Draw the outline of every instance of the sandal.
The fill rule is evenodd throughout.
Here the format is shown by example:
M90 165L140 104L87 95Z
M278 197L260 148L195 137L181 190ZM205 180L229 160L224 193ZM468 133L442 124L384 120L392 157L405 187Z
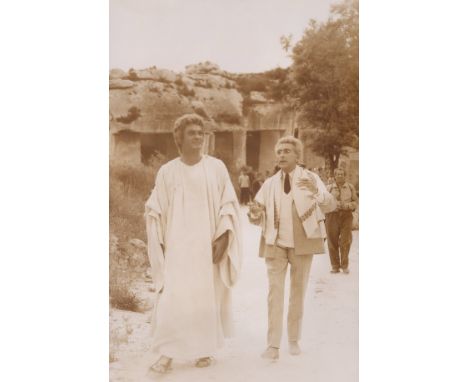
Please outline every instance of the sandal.
M197 360L195 364L196 367L201 368L207 367L211 365L212 359L211 357L204 357L197 359Z
M167 373L171 369L172 359L165 356L161 356L157 362L150 367L150 370L155 372L161 374Z

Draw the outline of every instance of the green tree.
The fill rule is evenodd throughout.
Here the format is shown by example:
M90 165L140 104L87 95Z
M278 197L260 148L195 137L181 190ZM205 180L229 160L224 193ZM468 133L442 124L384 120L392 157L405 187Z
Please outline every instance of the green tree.
M337 167L340 155L345 154L346 146L358 148L359 105L358 86L359 81L358 46L359 29L358 22L358 0L346 0L331 7L331 16L327 22L321 24L312 19L302 38L294 47L292 53L293 64L291 68L292 76L292 88L294 99L294 104L299 114L299 125L306 140L306 146L327 160L332 170Z

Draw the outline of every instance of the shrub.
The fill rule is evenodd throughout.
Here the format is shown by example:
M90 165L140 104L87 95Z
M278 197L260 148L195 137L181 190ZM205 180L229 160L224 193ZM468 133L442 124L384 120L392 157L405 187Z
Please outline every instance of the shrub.
M239 91L243 94L250 94L251 91L259 91L261 92L266 91L267 87L268 80L264 78L259 74L245 75L238 77L236 81L237 82Z
M137 238L146 242L146 237L144 217L144 205L150 194L154 185L156 173L162 163L155 160L150 162L151 166L138 165L113 161L110 165L110 174L109 178L110 188L110 229L120 240L125 242L133 238Z
M186 97L195 96L195 92L193 89L189 89L185 83L182 83L182 87L181 85L178 89L179 94L180 94Z
M142 270L132 269L131 258L134 248L128 243L130 239L137 238L146 242L146 230L144 216L144 206L153 188L157 171L165 159L160 156L152 156L147 165L126 163L114 160L110 162L109 182L110 192L110 203L109 207L111 240L109 258L109 294L111 306L118 309L141 312L141 301L132 290L132 285Z
M184 82L183 82L181 77L179 76L178 75L175 81L175 84L178 86L183 86L184 84Z
M289 72L289 68L286 68L284 69L280 67L277 67L277 68L264 72L264 76L267 78L275 80L284 81L286 78Z
M115 282L109 284L109 293L111 306L118 309L136 312L140 312L141 310L140 306L141 302L139 298L131 290L131 282L126 284L125 282L119 279Z
M213 86L211 82L210 83L208 79L196 79L195 82L195 86L205 88L213 88Z
M130 68L128 72L128 79L134 81L139 80L139 78L136 72L133 68Z
M120 122L125 124L129 124L134 121L138 119L141 116L141 112L139 108L134 106L133 106L129 108L129 109L126 116L122 116L117 118L117 122Z
M250 97L250 95L243 98L242 105L243 115L246 116L249 112L252 106L256 104L255 103Z
M109 249L110 247L109 262L109 293L110 303L112 307L123 310L135 311L136 312L140 310L140 301L130 287L135 279L135 274L128 266L128 252L125 247L120 246L118 238L111 234Z
M222 112L216 115L215 120L219 122L225 122L231 124L240 124L241 122L241 118L239 115Z

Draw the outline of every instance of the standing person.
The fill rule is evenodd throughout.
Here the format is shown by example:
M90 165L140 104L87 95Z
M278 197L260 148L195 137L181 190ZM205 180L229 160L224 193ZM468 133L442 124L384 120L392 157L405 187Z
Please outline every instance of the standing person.
M352 239L353 213L357 205L357 197L356 192L352 184L345 181L345 170L340 168L334 169L334 180L331 184L327 186L328 191L334 196L337 201L337 207L335 211L331 212L326 215L326 227L330 260L332 268L330 273L339 273L340 267L345 274L349 274L349 261L348 257Z
M325 212L335 209L335 200L317 175L297 165L302 151L302 142L296 138L287 136L278 140L275 147L275 152L280 170L265 181L255 197L255 203L251 205L248 216L251 223L262 226L262 236L260 246L260 256L265 258L269 283L268 304L268 331L267 338L268 346L262 357L270 359L278 359L282 333L285 277L289 263L291 281L288 314L288 328L289 350L292 355L300 354L299 342L301 334L304 301L313 254L321 254L325 252L324 246L325 230L323 221Z
M240 189L240 203L243 205L247 204L250 200L250 177L246 174L245 170L241 170L241 173L238 180Z
M255 174L255 179L252 184L252 195L256 195L262 184L263 184L264 180L263 174L260 172Z
M170 369L173 358L196 359L196 367L208 367L216 349L222 346L224 337L230 336L232 327L230 288L234 285L238 278L241 262L241 252L239 221L239 205L226 167L221 160L202 154L204 139L204 124L202 119L194 113L180 117L174 124L174 138L181 156L160 167L157 175L155 186L146 205L146 222L148 241L148 253L157 295L153 317L153 335L152 352L160 358L150 369L163 374Z

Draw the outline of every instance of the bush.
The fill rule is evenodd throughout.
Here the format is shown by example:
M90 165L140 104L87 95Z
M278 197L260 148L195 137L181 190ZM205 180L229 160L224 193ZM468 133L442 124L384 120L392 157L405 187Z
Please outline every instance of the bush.
M141 302L139 298L131 290L131 282L126 283L121 279L117 279L114 283L110 283L109 288L110 303L113 308L129 311L137 312L141 312L140 306Z
M245 117L249 112L253 105L255 105L255 103L250 97L250 95L244 97L242 102L242 106L243 114Z
M182 85L178 87L178 93L186 97L195 96L195 92L193 89L189 89L185 83L182 83Z
M122 116L117 118L117 122L120 122L125 124L129 124L134 121L138 119L141 116L141 112L139 108L134 106L133 106L129 108L129 109L126 116Z
M130 68L128 72L128 77L126 77L130 80L135 81L139 80L139 78L136 72L133 68Z
M154 186L156 174L164 158L155 156L148 161L149 165L134 164L116 161L111 161L109 174L110 194L110 226L111 238L109 260L109 294L111 306L118 309L141 312L141 302L132 290L132 284L140 274L142 270L132 269L131 256L134 250L129 243L129 239L138 238L146 243L146 230L144 216L144 206Z
M144 205L150 194L154 186L155 178L157 171L162 163L152 161L150 166L138 165L121 162L111 162L109 179L110 187L110 231L116 235L121 241L126 242L130 239L137 238L146 242L146 237L144 217Z
M179 74L176 78L175 82L174 82L177 86L181 86L185 84L184 83L182 80L181 76Z
M222 112L217 115L216 114L215 120L219 122L225 122L231 124L240 124L241 122L241 117L238 115Z
M267 90L268 80L264 78L259 74L253 75L243 75L236 79L238 86L239 91L243 94L247 95L252 91L258 91L263 92Z
M284 81L286 78L289 72L289 68L286 68L284 69L280 67L277 67L277 68L264 72L264 76L267 78L275 80Z
M109 293L110 303L112 307L123 310L127 310L136 312L140 311L140 306L141 302L132 290L132 284L136 277L136 274L128 267L129 263L129 259L128 252L125 247L120 246L118 238L111 234L109 248L110 248L109 261Z

